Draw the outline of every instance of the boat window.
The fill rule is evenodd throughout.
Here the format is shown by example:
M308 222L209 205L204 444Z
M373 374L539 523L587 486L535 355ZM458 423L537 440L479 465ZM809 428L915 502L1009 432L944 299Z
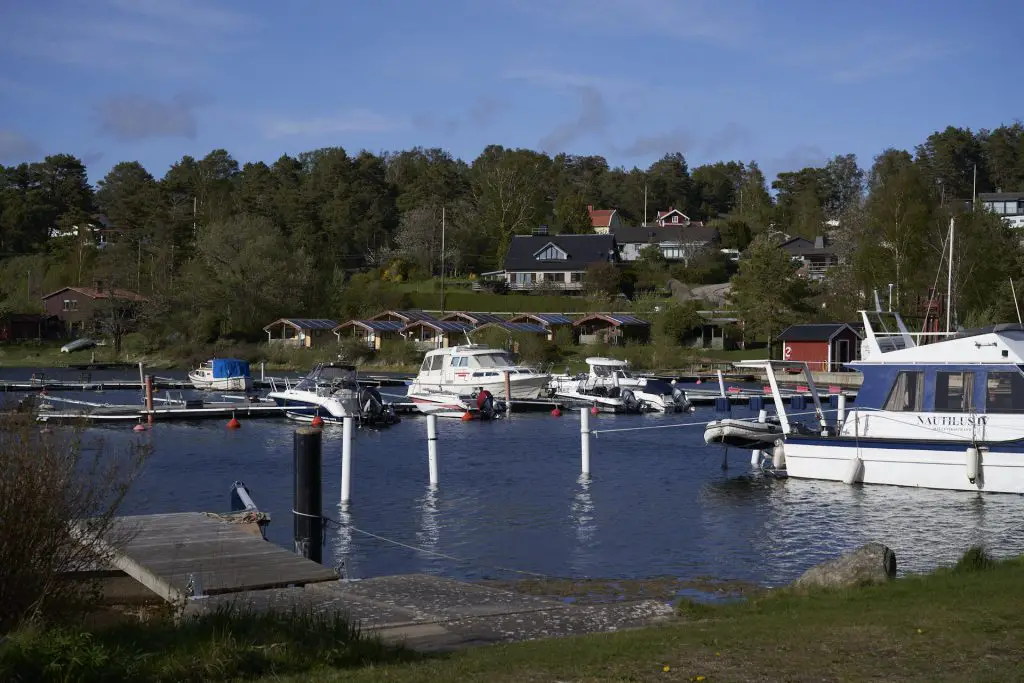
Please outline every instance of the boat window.
M973 396L974 372L936 372L935 402L935 412L970 412L973 408L972 394Z
M900 371L892 388L885 404L884 411L917 412L922 411L923 405L924 372L918 372Z
M467 357L456 357L458 356L452 358L451 367L467 367Z
M986 411L992 413L1024 413L1024 376L1017 372L989 372L987 377L986 396Z
M498 353L486 353L484 354L478 354L471 357L475 361L477 367L485 368L506 367L512 365L510 358L506 354Z
M436 371L441 370L443 365L443 355L438 354L431 357L431 362L430 371Z
M422 372L429 371L431 361L431 357L427 356L429 357L425 357L421 365L420 371Z
M595 365L593 368L593 374L598 377L606 377L610 376L609 368L607 366L599 365Z

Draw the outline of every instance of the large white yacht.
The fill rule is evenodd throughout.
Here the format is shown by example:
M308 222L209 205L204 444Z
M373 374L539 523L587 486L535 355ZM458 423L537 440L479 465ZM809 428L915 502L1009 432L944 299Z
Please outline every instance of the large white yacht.
M441 415L462 416L466 411L473 412L476 402L467 399L480 395L523 400L538 398L550 380L550 375L516 363L508 352L481 345L462 345L428 351L417 376L409 387L408 395L422 412L433 412ZM506 396L505 384L507 376L511 396Z

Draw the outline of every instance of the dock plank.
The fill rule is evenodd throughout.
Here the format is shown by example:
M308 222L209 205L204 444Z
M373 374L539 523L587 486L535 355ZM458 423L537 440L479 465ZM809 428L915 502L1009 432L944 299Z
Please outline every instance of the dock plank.
M308 560L266 541L242 527L210 515L192 512L120 517L116 522L109 538L113 540L127 536L129 540L113 553L112 564L168 601L180 601L187 597L190 575L197 575L205 593L227 593L255 590L277 586L300 585L337 580L337 573L332 569Z

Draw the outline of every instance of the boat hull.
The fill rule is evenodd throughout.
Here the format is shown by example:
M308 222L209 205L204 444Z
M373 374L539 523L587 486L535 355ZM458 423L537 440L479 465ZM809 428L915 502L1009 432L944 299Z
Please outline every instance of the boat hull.
M969 480L969 442L921 443L861 439L857 441L807 438L788 438L785 442L785 470L788 477L951 490L1024 494L1024 441L982 446L974 483Z
M253 385L252 377L239 377L215 378L189 373L189 379L195 389L200 390L223 391L248 391L252 389Z
M483 378L474 378L472 382L464 382L442 383L438 384L415 382L410 391L429 391L448 392L460 395L468 395L474 393L479 389L487 390L496 398L505 398L505 388L503 376ZM531 400L539 398L541 394L545 393L550 380L548 375L535 375L525 376L511 375L510 380L511 400L522 399Z

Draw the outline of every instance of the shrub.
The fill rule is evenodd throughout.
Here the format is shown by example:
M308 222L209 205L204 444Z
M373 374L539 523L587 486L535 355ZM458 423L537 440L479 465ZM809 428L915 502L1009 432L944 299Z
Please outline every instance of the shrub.
M389 339L383 341L377 357L380 362L385 365L404 366L418 364L422 359L423 354L419 351L414 343L410 341L401 339Z
M0 416L0 540L0 634L34 618L48 621L78 615L96 599L95 585L66 579L66 573L104 563L108 549L128 540L131 531L115 524L115 514L149 449L137 443L120 453L105 452L102 441L90 439L86 444L81 430L41 428L30 413Z
M356 337L345 337L338 346L338 358L344 362L359 365L369 360L374 357L375 351L366 344L363 340Z
M982 571L992 568L996 563L982 546L972 546L963 555L954 567L953 571L959 573Z

